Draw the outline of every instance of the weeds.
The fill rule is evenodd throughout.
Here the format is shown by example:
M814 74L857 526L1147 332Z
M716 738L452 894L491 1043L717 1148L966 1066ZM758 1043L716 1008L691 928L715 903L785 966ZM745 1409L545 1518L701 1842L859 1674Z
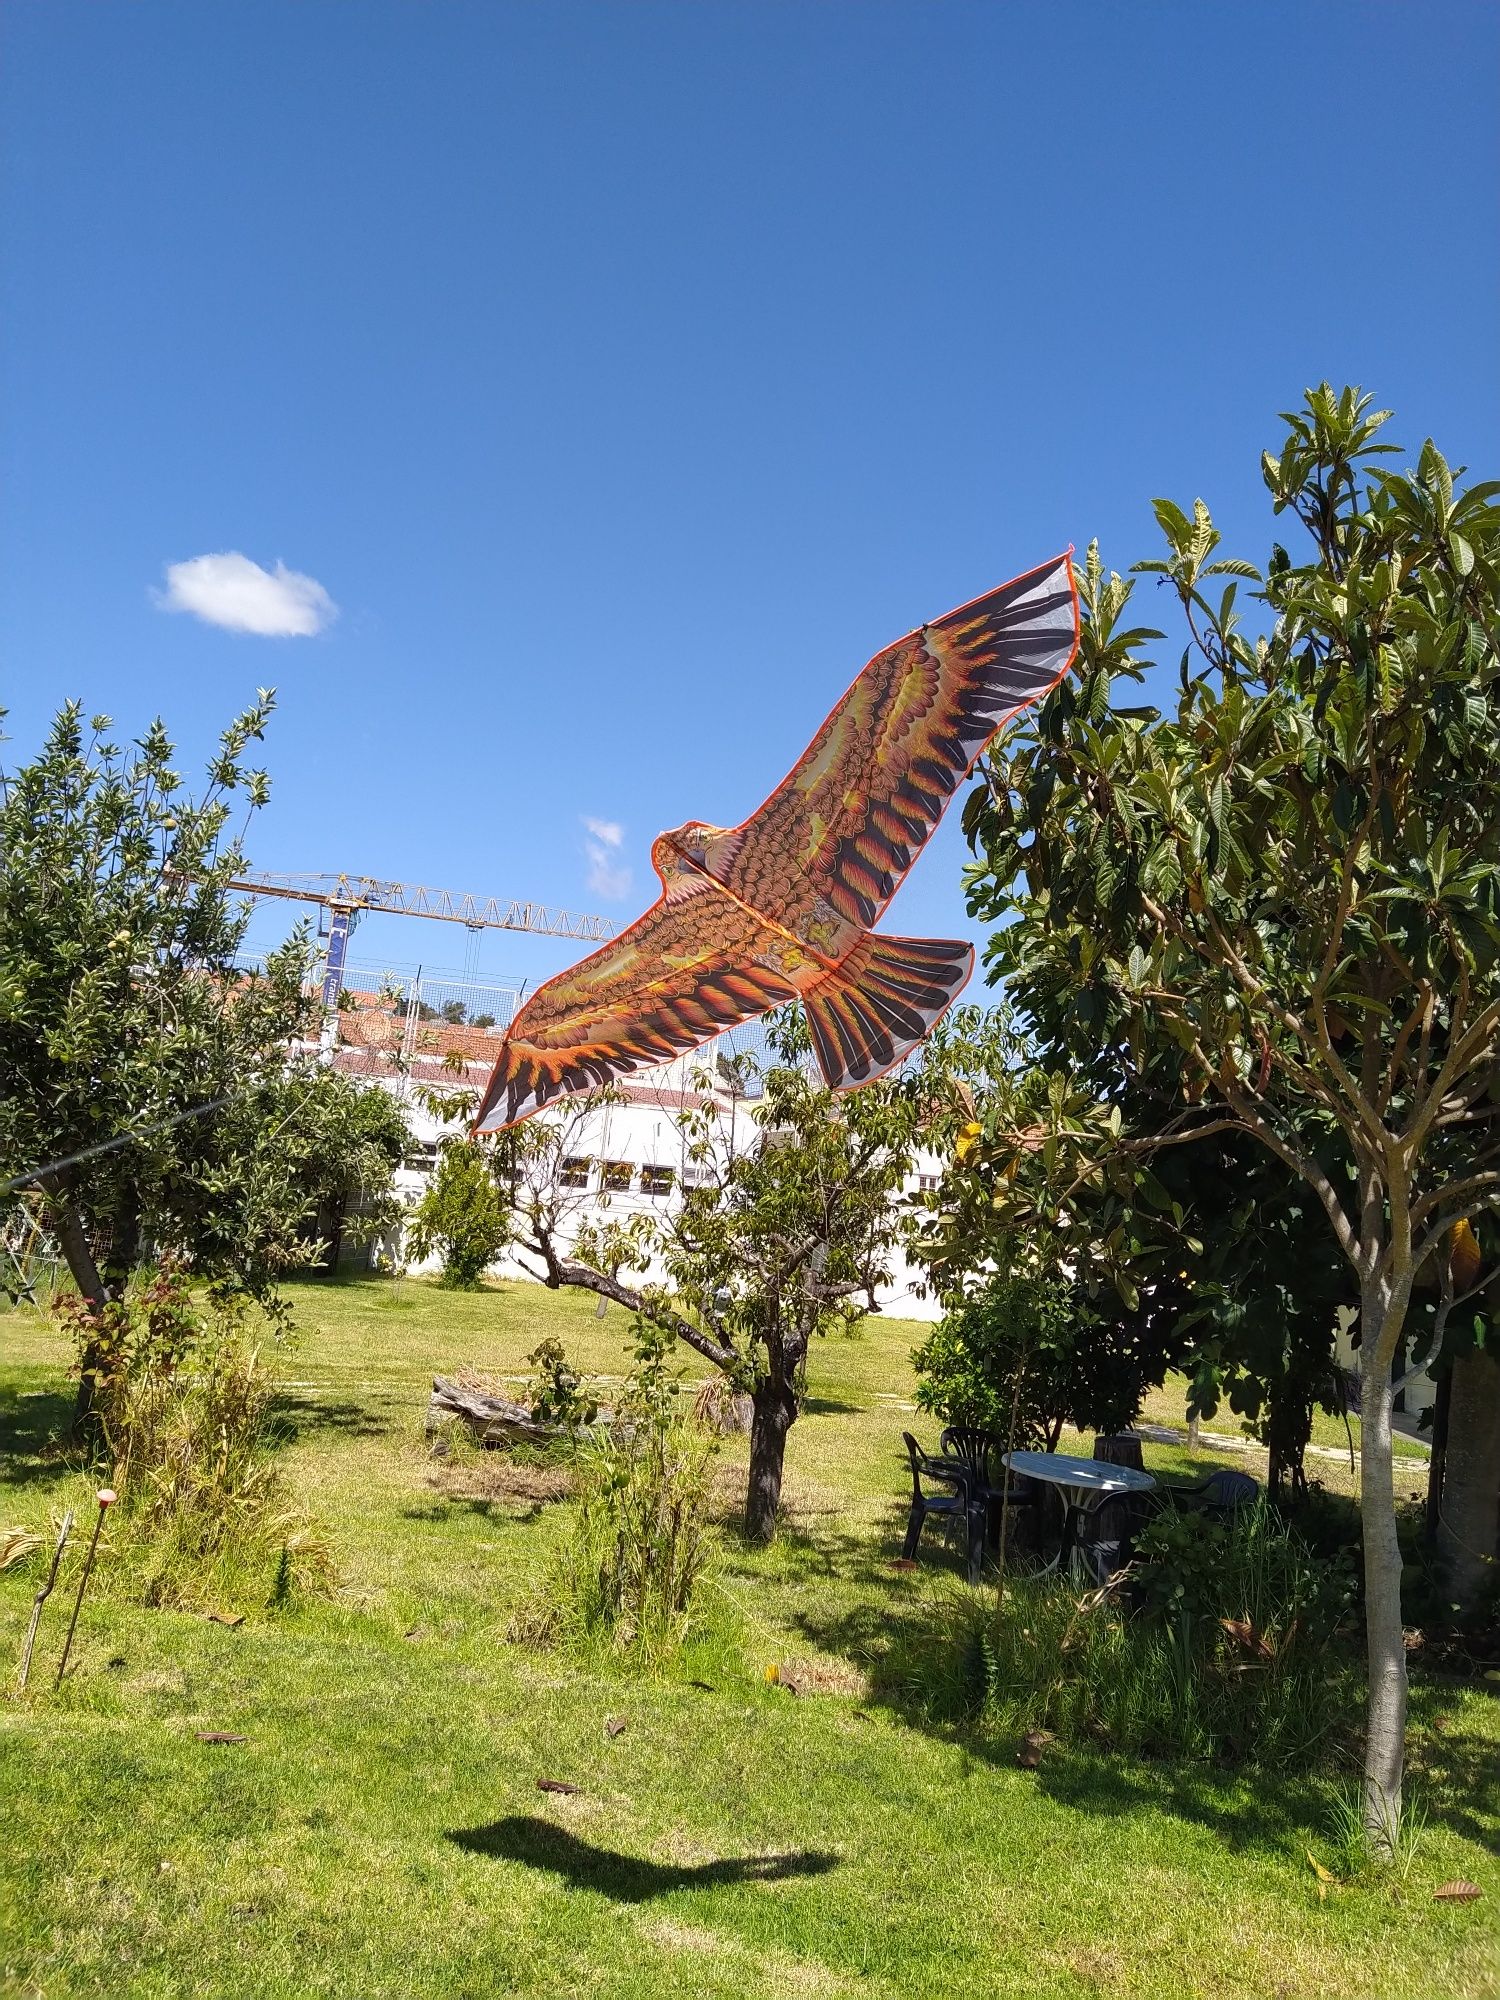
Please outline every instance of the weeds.
M120 1504L111 1538L114 1566L126 1572L150 1606L177 1605L215 1596L265 1592L284 1602L294 1588L325 1595L337 1580L327 1535L290 1503L266 1446L273 1389L262 1368L243 1303L193 1296L180 1269L166 1263L147 1283L94 1318L75 1305L75 1339L91 1356L95 1408Z
M1427 1806L1409 1785L1406 1789L1399 1824L1392 1832L1388 1827L1373 1832L1368 1822L1364 1786L1353 1780L1335 1791L1328 1806L1327 1823L1334 1874L1342 1881L1354 1881L1376 1876L1402 1884L1406 1883L1427 1823Z
M1337 1634L1348 1596L1342 1583L1332 1585L1299 1540L1263 1505L1222 1526L1165 1520L1138 1540L1142 1555L1155 1548L1159 1567L1123 1573L1111 1586L1081 1596L1059 1578L1012 1578L1002 1603L970 1597L948 1609L938 1646L898 1665L906 1693L936 1719L968 1722L999 1737L1046 1729L1063 1742L1103 1744L1118 1752L1287 1769L1321 1763L1341 1745L1356 1704L1357 1666Z
M716 1441L678 1412L679 1380L668 1367L671 1338L638 1316L634 1365L611 1433L584 1443L577 1454L579 1503L570 1533L555 1561L541 1618L531 1620L527 1636L562 1635L586 1645L603 1644L654 1665L680 1647L689 1625L695 1592L713 1551L708 1512L711 1467Z

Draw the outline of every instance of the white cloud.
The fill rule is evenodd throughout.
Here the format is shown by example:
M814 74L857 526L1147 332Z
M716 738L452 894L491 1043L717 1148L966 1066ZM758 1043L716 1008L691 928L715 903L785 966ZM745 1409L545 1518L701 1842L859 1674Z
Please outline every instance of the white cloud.
M629 895L632 883L632 870L620 861L619 853L625 833L618 823L586 817L583 822L589 836L583 845L589 863L588 886L593 893L607 900L620 901Z
M324 587L310 576L291 570L279 561L271 572L236 550L202 555L166 566L166 588L154 596L160 608L188 612L209 623L228 629L264 636L313 636L337 616L337 607Z

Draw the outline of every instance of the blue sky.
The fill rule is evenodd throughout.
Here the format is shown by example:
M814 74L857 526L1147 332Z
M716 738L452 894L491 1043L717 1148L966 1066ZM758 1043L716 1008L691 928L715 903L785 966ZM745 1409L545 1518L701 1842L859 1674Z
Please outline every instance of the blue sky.
M1272 533L1257 458L1305 384L1327 376L1375 389L1413 451L1427 433L1484 477L1500 472L1495 340L1500 321L1500 6L1478 5L527 5L269 0L100 7L52 0L5 9L0 87L0 684L14 756L33 748L56 701L75 692L132 733L161 711L192 764L259 683L281 691L267 753L274 800L253 831L253 860L269 869L341 868L633 916L650 898L649 839L691 815L731 823L769 792L863 660L902 631L1094 534L1116 567L1152 551L1151 495L1209 499L1237 552L1261 558ZM162 608L166 566L227 551L316 580L338 613L315 637L256 637ZM892 907L887 929L966 936L955 812ZM365 927L353 956L458 965L465 933L388 919ZM483 970L535 981L567 960L567 945L489 933ZM588 819L620 829L619 846L591 858ZM254 935L273 937L286 916L268 905Z

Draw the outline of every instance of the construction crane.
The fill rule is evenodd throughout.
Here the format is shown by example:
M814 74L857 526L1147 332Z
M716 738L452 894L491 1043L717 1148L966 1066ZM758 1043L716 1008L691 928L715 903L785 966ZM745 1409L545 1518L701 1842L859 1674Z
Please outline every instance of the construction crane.
M361 917L373 911L461 923L472 933L489 927L603 943L616 935L617 926L609 919L521 900L508 901L342 873L280 874L249 870L228 885L254 897L282 898L312 904L328 912L328 945L321 1004L329 1015L337 1009L343 984L348 936Z

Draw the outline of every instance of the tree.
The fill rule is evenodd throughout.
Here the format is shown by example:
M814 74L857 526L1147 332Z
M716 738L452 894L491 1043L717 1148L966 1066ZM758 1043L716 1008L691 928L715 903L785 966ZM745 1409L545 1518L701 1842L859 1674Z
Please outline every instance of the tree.
M127 751L111 741L107 716L85 725L76 701L62 708L37 758L0 776L0 1070L0 1155L6 1178L38 1185L80 1296L96 1316L118 1294L146 1237L190 1253L197 1269L262 1292L265 1272L258 1248L237 1226L233 1177L199 1171L230 1108L283 1065L288 1041L307 1025L305 932L253 971L236 965L250 907L229 888L244 859L229 818L240 801L249 816L268 798L268 778L245 761L270 716L274 697L265 691L224 733L200 798L187 796L160 720ZM79 1417L87 1420L91 1376L84 1366Z
M1156 503L1168 554L1137 567L1162 578L1187 627L1175 715L1111 707L1113 682L1140 679L1156 632L1121 629L1132 585L1103 571L1093 548L1080 577L1086 620L1078 669L997 753L966 817L981 857L970 878L971 909L997 923L987 959L1057 1061L1108 1046L1128 1078L1175 1050L1178 1110L1153 1132L1129 1135L1077 1110L1071 1143L1113 1142L1115 1174L1166 1146L1233 1131L1264 1145L1317 1199L1358 1291L1362 1426L1361 1500L1369 1683L1364 1807L1373 1839L1389 1846L1400 1815L1406 1684L1391 1458L1392 1366L1406 1336L1416 1277L1458 1221L1500 1200L1500 727L1500 523L1494 483L1462 490L1430 441L1409 473L1380 471L1382 414L1361 393L1322 386L1288 417L1283 448L1262 461L1275 512L1295 514L1312 542L1304 562L1273 545L1268 572L1214 555L1219 539L1207 507ZM1240 583L1255 585L1268 629L1247 632L1235 606Z
M567 1188L561 1164L579 1149L578 1122L592 1116L606 1099L584 1100L571 1119L526 1127L512 1137L517 1249L548 1286L579 1286L616 1301L690 1347L752 1396L753 1412L745 1523L752 1539L770 1539L778 1515L787 1437L800 1412L810 1341L855 1323L874 1303L900 1223L896 1206L916 1129L912 1098L896 1084L877 1084L837 1099L803 1067L806 1034L794 1009L773 1028L777 1060L758 1070L762 1092L753 1109L758 1138L749 1148L737 1143L732 1098L727 1115L706 1071L700 1076L700 1107L681 1115L682 1142L693 1176L676 1215L636 1216L627 1227L581 1219L582 1197ZM621 1273L649 1271L658 1262L667 1282L631 1284Z
M420 1260L436 1251L444 1260L440 1284L449 1289L478 1290L487 1267L500 1255L511 1235L511 1219L493 1172L492 1149L473 1139L450 1139L443 1144L433 1181L411 1214L405 1246L407 1255Z
M195 1128L185 1143L180 1181L199 1195L186 1230L200 1265L224 1269L235 1255L261 1292L269 1292L286 1271L307 1265L328 1249L335 1255L346 1233L365 1241L395 1226L403 1213L393 1188L393 1173L411 1141L405 1110L385 1088L361 1085L304 1052L252 1074L219 1118Z
M1076 1283L1064 1277L1009 1273L988 1275L940 1321L914 1356L918 1403L951 1424L976 1425L1005 1439L1008 1446L1056 1450L1065 1423L1109 1433L1125 1430L1137 1419L1146 1390L1157 1385L1179 1358L1182 1342L1176 1331L1180 1304L1144 1295L1133 1314L1101 1312Z
M1249 1421L1269 1450L1268 1484L1281 1499L1297 1500L1306 1494L1304 1459L1316 1407L1342 1414L1346 1395L1334 1348L1338 1310L1354 1301L1354 1285L1320 1205L1302 1180L1256 1140L1236 1132L1219 1132L1195 1144L1166 1149L1153 1157L1152 1172L1183 1217L1183 1226L1167 1228L1168 1215L1156 1218L1164 1269L1150 1284L1151 1294L1175 1299L1179 1348L1192 1367L1189 1415L1212 1418L1221 1399ZM1126 1095L1125 1129L1149 1132L1171 1114L1164 1099ZM1105 1339L1115 1324L1132 1325L1135 1309L1106 1295L1095 1307L1105 1321Z
M1023 1221L1011 1212L1012 1190L981 1184L969 1167L985 1128L1013 1133L1021 1150L1047 1147L1046 1116L1056 1092L1031 1038L1008 1005L985 1009L969 1005L952 1010L925 1043L909 1080L921 1111L924 1140L951 1161L937 1189L917 1198L926 1222L914 1246L948 1311L915 1357L919 1403L953 1423L967 1423L1054 1449L1065 1423L1114 1433L1134 1423L1145 1395L1183 1358L1187 1289L1175 1267L1125 1299L1073 1271L1063 1238L1076 1242L1085 1209L1093 1203L1095 1233L1106 1235L1116 1222L1108 1189L1073 1180L1064 1210L1034 1204ZM1176 1265L1198 1246L1184 1228L1178 1232Z

